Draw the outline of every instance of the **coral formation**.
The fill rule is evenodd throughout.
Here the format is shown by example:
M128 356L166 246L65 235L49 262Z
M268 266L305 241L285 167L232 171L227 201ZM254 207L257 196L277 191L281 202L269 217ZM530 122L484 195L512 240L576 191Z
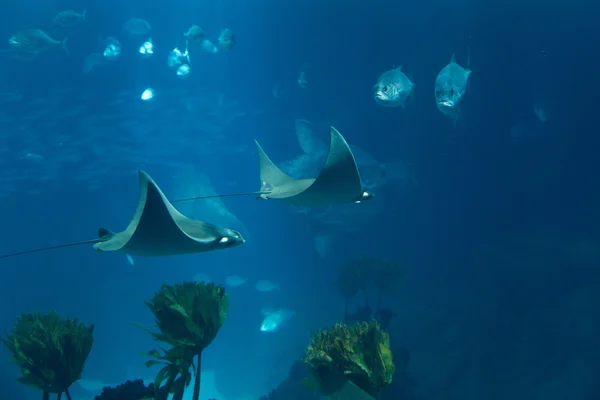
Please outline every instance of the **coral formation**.
M329 330L323 330L315 334L306 351L304 360L311 368L315 376L319 390L325 395L331 395L340 390L349 381L373 397L378 398L380 391L391 383L395 368L392 357L389 334L381 329L377 321L358 323L351 327L343 324L336 324Z
M105 387L100 395L96 396L93 400L149 400L167 398L165 393L163 397L157 396L153 383L147 386L144 383L141 379L139 380L131 381L129 380L124 383L113 388L111 387Z
M87 326L76 319L63 319L54 311L47 314L33 313L25 314L18 318L13 330L3 341L10 352L13 360L20 369L23 376L17 380L26 385L43 391L43 399L48 399L50 393L58 395L58 400L64 392L68 400L72 399L69 392L70 386L81 377L85 362L91 350L93 342L93 325Z
M229 300L224 288L213 284L190 282L185 282L180 285L164 285L146 305L154 315L160 332L156 333L146 329L153 337L157 341L171 345L170 349L153 350L145 354L155 358L144 363L149 367L158 364L164 365L155 378L155 388L164 387L167 392L173 394L173 400L181 400L185 389L191 382L192 376L190 369L195 373L193 400L198 400L200 393L201 371L201 356L204 349L210 345L218 333L226 318L229 307Z

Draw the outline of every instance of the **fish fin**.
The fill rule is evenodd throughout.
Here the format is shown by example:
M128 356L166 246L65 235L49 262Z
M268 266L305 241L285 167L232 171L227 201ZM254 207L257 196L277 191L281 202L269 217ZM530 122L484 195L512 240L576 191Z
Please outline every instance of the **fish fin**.
M186 42L185 55L188 61L188 64L192 65L191 64L189 49L189 38L185 40L187 41Z
M453 127L457 129L459 118L458 114L457 116L452 116L451 119L452 117Z
M451 62L450 60L451 64L453 62L455 62L455 54L453 53L451 57Z
M98 233L98 237L100 241L106 241L111 239L115 234L115 233L108 229L104 228L99 228Z
M470 93L470 85L471 87L470 80L470 75L472 71L470 70L466 70L467 78L466 86L465 89L465 93Z
M267 308L264 308L260 310L260 312L263 316L267 316L274 313L275 311L275 310Z
M68 56L66 57L71 57L71 56L66 44L67 44L68 38L69 37L66 37L60 42L61 46L66 54Z
M87 21L86 17L87 11L88 10L84 10L81 14L82 21Z
M328 148L327 144L323 142L316 132L317 128L313 124L306 120L302 119L296 119L295 122L296 137L301 148L305 154L326 153Z

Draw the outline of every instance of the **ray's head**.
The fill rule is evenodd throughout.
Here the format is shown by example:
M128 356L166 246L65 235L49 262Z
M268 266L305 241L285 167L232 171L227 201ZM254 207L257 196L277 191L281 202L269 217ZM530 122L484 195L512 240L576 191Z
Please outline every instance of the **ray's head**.
M367 190L366 190L362 192L360 196L356 201L355 199L355 203L362 203L372 199L374 196L375 195L371 192Z
M239 232L232 229L226 228L220 228L216 231L218 233L212 243L214 250L231 248L239 246L245 243L245 239L243 237Z

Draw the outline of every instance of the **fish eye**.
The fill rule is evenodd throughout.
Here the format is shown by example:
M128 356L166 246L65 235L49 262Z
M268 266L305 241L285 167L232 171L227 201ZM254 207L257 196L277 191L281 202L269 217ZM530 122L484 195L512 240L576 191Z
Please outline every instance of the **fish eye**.
M386 85L385 84L382 88L382 92L387 93L388 89L388 86Z

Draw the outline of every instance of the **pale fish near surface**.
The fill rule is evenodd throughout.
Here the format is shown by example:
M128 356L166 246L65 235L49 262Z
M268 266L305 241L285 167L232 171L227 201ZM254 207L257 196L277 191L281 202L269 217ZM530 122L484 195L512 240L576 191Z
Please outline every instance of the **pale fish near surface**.
M275 283L267 280L260 280L256 282L255 287L256 290L262 292L270 292L276 290L280 290L280 286L279 283Z

